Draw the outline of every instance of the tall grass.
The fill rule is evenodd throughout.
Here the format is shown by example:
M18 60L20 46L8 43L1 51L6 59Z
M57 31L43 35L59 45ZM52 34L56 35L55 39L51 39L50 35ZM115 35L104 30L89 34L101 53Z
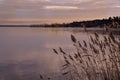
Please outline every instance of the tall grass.
M61 47L58 49L53 49L54 53L61 56L63 58L64 64L62 66L62 75L66 76L66 80L120 80L120 37L117 36L113 34L111 30L108 28L106 28L106 35L104 35L100 36L97 32L94 32L94 35L88 35L88 37L89 41L84 41L86 40L81 41L77 40L75 36L73 35L71 35L71 39L76 50L77 51L72 54L65 52ZM87 33L88 34L87 30L85 28L85 30Z

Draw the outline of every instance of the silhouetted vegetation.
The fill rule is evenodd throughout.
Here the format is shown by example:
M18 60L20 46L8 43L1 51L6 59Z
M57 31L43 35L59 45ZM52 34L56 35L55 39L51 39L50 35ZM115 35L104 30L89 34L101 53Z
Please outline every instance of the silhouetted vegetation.
M56 24L58 23L52 24L48 24L36 25L32 25L29 27L81 27L86 26L87 28L94 27L100 27L100 28L104 26L108 26L114 28L119 28L120 26L120 17L116 16L118 17L110 17L106 19L101 19L86 21L77 21L70 23Z
M54 53L61 56L64 62L64 64L62 66L62 75L66 77L66 80L120 80L120 37L113 34L111 30L109 30L111 29L106 27L106 35L101 36L96 32L93 33L93 35L89 35L87 32L89 41L84 40L82 41L77 40L75 36L73 35L71 35L71 39L73 43L73 45L76 49L76 52L72 53L69 53L64 50L64 48L59 47L59 49L53 49Z

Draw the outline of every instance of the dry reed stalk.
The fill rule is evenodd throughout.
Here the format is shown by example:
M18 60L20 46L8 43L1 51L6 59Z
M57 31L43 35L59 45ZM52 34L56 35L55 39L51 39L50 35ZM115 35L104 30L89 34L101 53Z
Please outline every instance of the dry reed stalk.
M108 26L107 28L106 26L106 32L107 34L101 37L96 31L93 36L89 35L88 36L89 42L86 42L84 39L83 42L78 41L74 35L71 35L71 39L76 49L76 52L72 54L68 53L67 53L61 48L59 48L59 51L55 49L52 50L57 54L60 55L59 53L62 53L63 56L60 57L64 57L64 61L65 63L62 70L64 71L63 75L71 77L71 80L119 80L120 78L120 39L119 37L114 35ZM86 32L87 30L84 26L85 30ZM101 38L103 39L100 39Z

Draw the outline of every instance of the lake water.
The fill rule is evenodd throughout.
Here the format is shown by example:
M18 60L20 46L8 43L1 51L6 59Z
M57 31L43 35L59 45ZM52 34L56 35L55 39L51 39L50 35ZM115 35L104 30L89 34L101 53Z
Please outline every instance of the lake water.
M18 27L17 28L13 27L1 27L0 30L0 80L39 80L39 75L42 74L44 75L57 77L57 78L61 76L60 70L61 66L61 59L54 53L52 49L54 48L57 49L60 47L62 47L65 51L69 52L74 51L73 48L73 44L70 38L71 33L72 34L76 36L80 41L83 40L88 40L87 34L82 31L84 29L76 28L34 28L26 27L22 28Z

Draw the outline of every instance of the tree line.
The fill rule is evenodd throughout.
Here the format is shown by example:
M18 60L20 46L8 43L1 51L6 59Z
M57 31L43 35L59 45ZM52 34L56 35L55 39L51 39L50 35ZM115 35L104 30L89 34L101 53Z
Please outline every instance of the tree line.
M114 17L111 17L104 19L88 20L89 21L76 21L69 23L64 23L60 24L56 23L52 24L46 24L34 25L29 26L31 27L82 27L86 26L88 28L93 27L97 27L101 28L105 26L108 26L112 28L119 28L120 26L120 17L118 16Z

